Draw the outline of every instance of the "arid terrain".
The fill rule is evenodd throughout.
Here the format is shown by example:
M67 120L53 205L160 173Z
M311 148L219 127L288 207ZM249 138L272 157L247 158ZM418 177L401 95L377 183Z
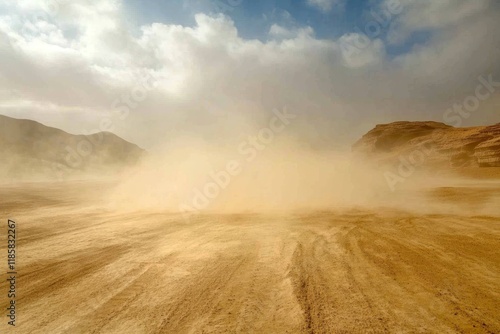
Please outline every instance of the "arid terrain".
M500 0L271 0L0 0L0 334L439 334L500 334Z
M415 154L417 159L419 154L423 154L427 166L431 165L435 168L462 167L500 167L500 123L488 126L464 127L458 128L438 122L414 122L403 121L386 124L380 124L366 134L354 144L353 150L360 154L385 163L395 162L399 164L398 157Z
M187 218L178 214L156 211L116 211L106 207L100 196L112 186L107 183L70 182L21 184L1 187L2 219L15 219L18 232L18 325L13 332L22 333L342 333L500 333L500 214L462 214L463 210L418 214L411 211L386 208L338 208L328 212L319 212L260 215L256 214L194 215ZM486 187L450 187L429 190L427 194L432 201L450 202L462 207L473 206L485 198L500 198L500 186L496 185ZM1 332L5 332L7 325L1 322Z

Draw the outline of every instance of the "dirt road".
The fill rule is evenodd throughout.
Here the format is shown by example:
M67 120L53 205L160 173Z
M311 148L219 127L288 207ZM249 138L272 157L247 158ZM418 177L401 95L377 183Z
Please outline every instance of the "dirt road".
M396 210L345 210L287 215L214 215L194 216L187 222L178 215L161 212L140 212L118 213L101 208L97 197L82 197L82 185L2 187L2 220L16 219L19 236L18 324L15 333L330 333L500 333L500 216L418 215ZM2 231L1 254L5 253L5 235ZM3 315L0 332L8 330ZM97 193L101 190L95 185L91 188ZM2 307L6 304L2 290Z

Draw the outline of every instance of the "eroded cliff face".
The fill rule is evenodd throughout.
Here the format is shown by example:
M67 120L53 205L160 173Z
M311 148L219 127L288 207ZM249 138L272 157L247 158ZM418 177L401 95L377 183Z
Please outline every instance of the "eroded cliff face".
M475 156L477 159L479 166L487 166L500 167L500 136L497 135L497 137L479 144L475 149Z
M378 125L366 134L357 142L353 146L353 151L356 155L374 160L381 163L396 163L406 156L413 155L414 159L419 159L428 166L453 167L500 167L500 123L495 125L465 128L457 128L436 122L397 122L393 123Z

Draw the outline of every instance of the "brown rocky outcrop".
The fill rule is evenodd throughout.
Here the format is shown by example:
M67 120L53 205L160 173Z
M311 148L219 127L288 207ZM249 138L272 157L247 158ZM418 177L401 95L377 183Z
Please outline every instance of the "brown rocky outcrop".
M353 146L354 153L360 156L371 158L376 161L389 163L396 162L406 157L423 160L428 165L434 165L454 167L500 167L500 123L495 125L463 128L457 128L437 122L397 122L393 123L378 125L366 134L357 142Z

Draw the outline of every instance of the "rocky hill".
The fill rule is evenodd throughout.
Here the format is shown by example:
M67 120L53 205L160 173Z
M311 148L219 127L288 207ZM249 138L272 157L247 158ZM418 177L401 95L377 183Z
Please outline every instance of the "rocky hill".
M408 159L412 163L426 164L430 166L451 167L500 167L500 123L495 125L464 128L457 128L436 122L397 122L393 123L378 125L366 134L357 142L353 146L353 152L359 156L366 157L381 163L397 163L403 159Z
M56 128L49 127L31 120L17 119L0 115L0 152L2 159L0 167L0 180L19 179L27 179L39 177L62 178L93 173L112 173L126 166L135 164L146 152L134 144L128 142L110 132L102 132L89 135L73 135Z

